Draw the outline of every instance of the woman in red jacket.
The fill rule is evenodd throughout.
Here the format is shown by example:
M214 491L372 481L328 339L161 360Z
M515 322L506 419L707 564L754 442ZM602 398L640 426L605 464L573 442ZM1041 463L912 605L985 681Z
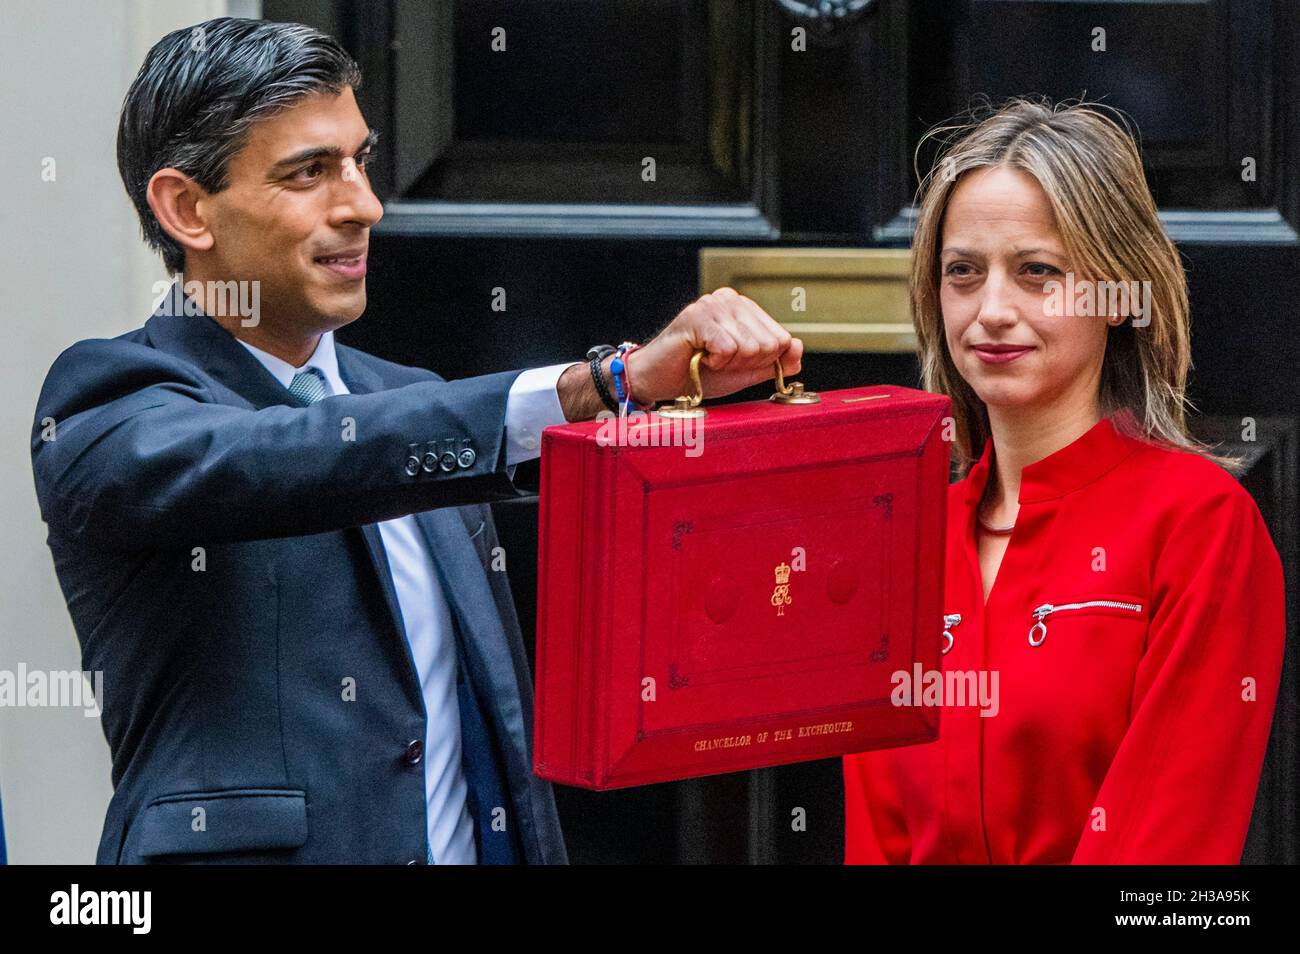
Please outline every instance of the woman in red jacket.
M965 477L949 488L944 619L944 670L983 671L998 695L993 706L948 706L934 743L844 757L847 863L1236 863L1240 860L1274 712L1285 639L1283 571L1255 502L1226 469L1238 466L1188 438L1183 420L1190 345L1186 284L1177 251L1161 228L1132 137L1099 110L1015 101L982 121L950 148L923 184L913 251L912 304L926 388L953 398L952 437Z

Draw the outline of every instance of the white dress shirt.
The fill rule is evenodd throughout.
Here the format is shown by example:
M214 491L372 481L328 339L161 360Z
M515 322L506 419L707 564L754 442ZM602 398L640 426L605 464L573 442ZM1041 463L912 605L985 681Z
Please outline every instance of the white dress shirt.
M435 864L474 864L478 861L467 800L467 786L463 771L457 683L457 665L451 611L437 577L430 553L413 516L406 516L378 523L412 657L416 666L426 710L425 777L428 845ZM513 480L515 464L540 456L540 434L545 427L566 422L556 389L559 377L573 362L522 371L508 393L505 416L507 470ZM333 332L323 333L314 354L299 369L240 340L242 344L286 389L296 374L312 366L322 373L332 394L351 393L339 375Z

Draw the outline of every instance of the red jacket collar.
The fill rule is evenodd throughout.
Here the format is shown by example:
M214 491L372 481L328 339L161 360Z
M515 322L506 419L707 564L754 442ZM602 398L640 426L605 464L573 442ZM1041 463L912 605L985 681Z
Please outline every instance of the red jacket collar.
M1023 504L1059 498L1099 478L1136 450L1140 442L1121 433L1116 429L1110 417L1103 417L1097 424L1070 444L1040 460L1023 468L1018 503ZM985 443L981 459L973 465L966 478L965 503L973 506L982 498L989 474L993 441L991 436Z

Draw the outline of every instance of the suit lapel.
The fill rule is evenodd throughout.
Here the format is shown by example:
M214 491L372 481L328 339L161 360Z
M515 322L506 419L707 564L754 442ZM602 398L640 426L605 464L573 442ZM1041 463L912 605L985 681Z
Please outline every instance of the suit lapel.
M521 698L509 640L500 623L500 608L497 604L469 533L456 508L442 508L416 514L416 520L423 532L448 601L456 615L462 637L467 676L478 690L505 756L508 775L511 779L527 778L532 770L524 744L526 732Z
M378 524L365 524L356 529L361 535L389 612L389 616L407 662L406 677L408 688L412 689L424 712L423 693L419 683L418 672L413 659L382 536ZM371 393L385 389L382 379L353 358L351 352L336 343L336 354L339 366L339 373L350 393L358 394Z

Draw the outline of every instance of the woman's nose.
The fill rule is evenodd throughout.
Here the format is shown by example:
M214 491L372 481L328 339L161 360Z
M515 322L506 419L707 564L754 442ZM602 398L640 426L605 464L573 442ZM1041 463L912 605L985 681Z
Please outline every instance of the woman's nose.
M1009 285L1003 278L990 274L984 283L977 321L987 325L1003 325L1013 323L1016 319L1016 314Z

